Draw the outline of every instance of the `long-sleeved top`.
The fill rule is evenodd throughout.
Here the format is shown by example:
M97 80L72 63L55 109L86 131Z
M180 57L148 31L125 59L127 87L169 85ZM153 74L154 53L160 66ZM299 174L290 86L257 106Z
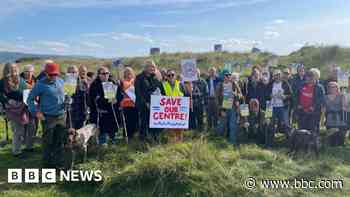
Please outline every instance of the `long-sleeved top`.
M33 114L38 113L36 112L41 112L45 115L54 116L58 116L64 114L64 82L61 78L57 78L57 79L53 81L49 81L47 78L43 78L36 83L29 95L27 100L29 111ZM38 105L35 104L36 98L38 97L40 101Z
M5 92L4 80L0 80L0 104L1 102L4 106L7 102L8 104L8 100L12 99L16 101L21 102L23 101L23 90L28 88L25 82L22 78L20 78L19 87L17 90L13 90L9 92Z
M161 82L157 79L155 75L148 76L143 72L137 76L135 80L135 87L136 101L136 105L139 110L144 109L148 105L150 104L151 96L158 88L161 94L161 95L165 95L164 87L163 86Z

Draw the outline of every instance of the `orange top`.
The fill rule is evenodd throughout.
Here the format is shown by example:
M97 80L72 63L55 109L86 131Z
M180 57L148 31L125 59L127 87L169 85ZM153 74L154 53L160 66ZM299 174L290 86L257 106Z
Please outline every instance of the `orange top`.
M124 96L120 104L122 106L120 107L126 108L131 107L135 107L135 104L133 100L126 94L124 94ZM124 92L134 84L134 80L123 80L122 83L123 87L122 87Z
M35 82L32 78L31 80L26 80L27 85L29 89L32 89L34 86Z

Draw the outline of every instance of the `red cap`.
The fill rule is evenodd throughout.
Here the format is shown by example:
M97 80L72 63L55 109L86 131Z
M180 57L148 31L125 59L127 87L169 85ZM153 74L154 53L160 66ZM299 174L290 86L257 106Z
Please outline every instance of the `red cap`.
M50 63L46 64L45 68L45 72L48 74L55 74L59 75L60 73L59 65L55 63Z

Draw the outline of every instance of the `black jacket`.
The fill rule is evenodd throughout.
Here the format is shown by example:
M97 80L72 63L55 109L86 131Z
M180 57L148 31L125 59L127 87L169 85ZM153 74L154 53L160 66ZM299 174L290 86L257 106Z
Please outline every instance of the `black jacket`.
M89 105L91 113L90 114L90 122L96 124L97 122L97 108L95 107L98 107L99 111L103 113L105 115L109 115L113 116L113 112L111 103L106 99L104 97L104 93L102 83L100 79L96 78L92 83L90 86L89 93ZM118 112L118 106L119 105L115 104L113 106L116 113ZM116 82L110 79L108 81L113 83L116 84Z
M135 87L136 101L136 105L139 110L146 108L147 108L147 103L149 106L152 94L158 87L162 95L165 95L165 91L161 82L157 79L155 75L147 76L146 76L144 72L143 72L138 75L137 76L135 80Z

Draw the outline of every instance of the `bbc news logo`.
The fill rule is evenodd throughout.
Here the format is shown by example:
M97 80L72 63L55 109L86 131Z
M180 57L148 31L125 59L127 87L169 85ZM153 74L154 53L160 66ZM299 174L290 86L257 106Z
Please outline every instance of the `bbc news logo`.
M99 170L94 171L72 170L65 171L61 170L51 169L8 169L8 183L53 183L66 181L69 182L98 182L102 181L102 172Z

